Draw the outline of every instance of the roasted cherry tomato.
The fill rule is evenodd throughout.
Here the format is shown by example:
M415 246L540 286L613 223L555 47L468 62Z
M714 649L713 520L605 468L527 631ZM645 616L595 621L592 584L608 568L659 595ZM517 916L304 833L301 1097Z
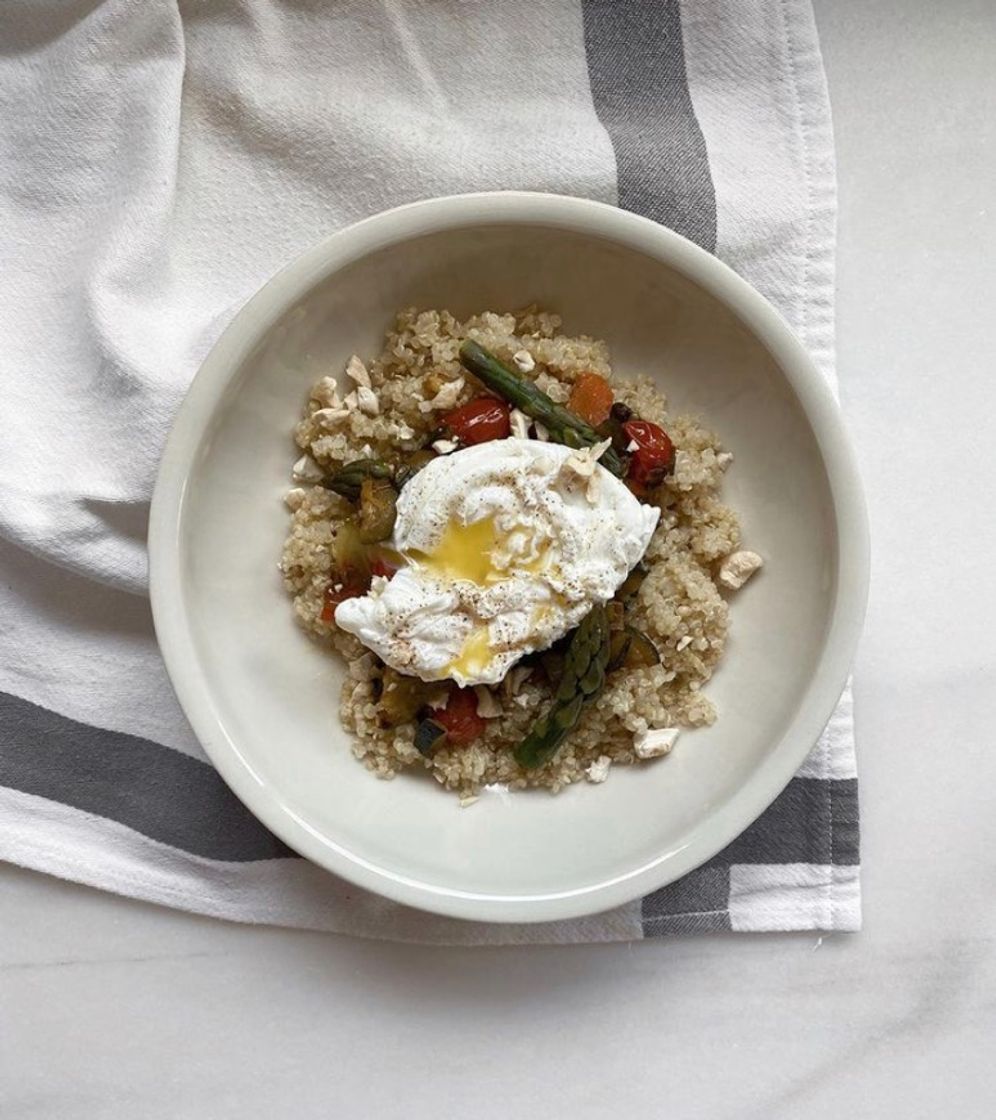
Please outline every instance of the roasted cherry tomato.
M443 425L462 444L467 446L509 437L510 431L510 406L505 402L489 396L480 396L446 414L443 418Z
M330 625L334 623L335 608L344 600L363 595L369 591L372 576L381 576L389 579L398 571L402 561L398 554L386 548L374 548L351 552L346 566L334 573L325 591L322 611L320 617L323 622Z
M614 401L612 389L604 377L594 372L586 371L579 374L574 382L569 399L569 409L593 427L597 427L607 421Z
M381 576L390 579L399 569L398 565L392 563L382 556L375 556L371 562L371 574L374 576Z
M335 581L327 586L324 595L323 607L320 617L322 622L330 625L334 623L335 610L339 604L347 599L360 596L366 593L367 588L354 581L345 582Z
M477 712L477 696L472 688L461 689L451 691L446 707L432 713L432 719L446 730L448 743L457 746L467 745L480 737L486 727L486 721Z
M631 420L621 425L629 445L636 444L631 454L628 479L636 493L641 494L660 485L674 464L674 447L668 435L658 426L650 422L641 420Z

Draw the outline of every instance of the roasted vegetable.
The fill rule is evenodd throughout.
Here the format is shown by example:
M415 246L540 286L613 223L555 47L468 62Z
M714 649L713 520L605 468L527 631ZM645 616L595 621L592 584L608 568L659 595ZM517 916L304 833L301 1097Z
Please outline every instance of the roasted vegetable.
M621 402L615 402L611 407L608 418L596 427L601 438L611 438L614 450L623 456L630 441L623 430L623 425L633 418L633 412L628 406Z
M388 539L393 531L396 517L396 502L397 494L393 484L389 479L367 477L361 482L359 494L359 508L357 522L359 538L365 544L374 544Z
M631 444L636 444L629 464L628 479L640 491L648 491L660 485L668 473L673 470L675 457L674 447L666 432L656 424L641 420L631 420L623 424L623 431Z
M404 558L392 549L386 548L373 548L371 552L370 563L371 575L390 579L405 563Z
M415 451L406 457L403 463L396 472L395 483L399 490L405 485L423 468L437 457L435 452L427 447Z
M382 692L378 707L378 717L385 726L395 726L412 721L425 701L425 687L419 679L401 674L390 668L384 668L382 684Z
M461 363L488 388L546 428L552 440L575 448L591 446L599 442L601 437L593 427L566 408L555 402L532 382L520 376L504 364L494 355L473 341L467 340L462 344L459 354ZM625 476L628 467L618 453L610 448L601 456L600 463L619 478Z
M434 750L444 741L446 734L446 729L439 724L435 719L428 718L421 720L417 726L414 741L415 746L421 754L427 757L431 756Z
M392 471L389 465L383 461L372 459L363 459L350 462L322 479L322 485L354 502L359 500L361 485L365 479L392 480Z
M449 433L465 447L494 440L506 439L510 434L510 407L505 401L489 396L480 396L443 415L443 425Z
M613 403L613 391L607 380L599 374L591 371L584 371L577 376L573 384L568 403L570 410L593 427L597 428L608 420Z
M644 632L632 627L627 627L633 638L624 662L625 668L644 668L660 664L661 657L656 645Z
M433 719L444 728L447 735L447 742L456 746L466 745L480 737L487 723L477 712L477 698L473 688L458 688L451 691L445 708L438 710L434 713Z
M649 667L660 663L661 659L657 647L647 635L634 627L627 625L622 629L612 633L610 639L610 650L607 671L612 671L623 667L630 669Z
M620 630L614 631L610 634L609 649L609 657L607 665L607 672L611 672L622 666L632 641L632 635L626 627Z
M584 705L596 697L604 685L609 653L608 616L604 606L595 606L574 632L567 650L563 672L551 706L515 750L516 761L525 769L535 769L551 759L564 739L577 724Z
M368 588L371 574L371 565L370 554L361 537L359 528L354 520L348 519L337 524L332 544L333 576L338 578L338 582L351 582Z
M337 524L331 547L332 567L329 583L325 590L320 619L327 624L333 623L335 610L339 603L346 599L365 594L370 586L372 572L370 551L363 542L356 522L352 518Z
M338 605L347 599L365 594L366 588L356 583L331 582L325 589L322 609L320 616L321 621L330 625L335 622L335 611Z

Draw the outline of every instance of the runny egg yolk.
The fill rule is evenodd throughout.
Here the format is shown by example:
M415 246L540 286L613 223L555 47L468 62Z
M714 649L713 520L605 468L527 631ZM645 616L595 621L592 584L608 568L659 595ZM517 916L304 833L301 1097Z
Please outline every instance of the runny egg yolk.
M479 585L485 585L492 572L491 555L496 543L496 536L493 518L487 518L466 526L450 519L433 553L413 551L411 555L413 561L439 578L447 581L466 580Z
M449 521L437 545L430 553L414 550L408 555L412 561L438 578L448 582L464 580L483 586L509 578L511 572L504 566L496 566L493 556L496 547L507 541L498 534L493 518L485 518L466 526L453 518ZM546 565L548 547L544 544L535 558L522 562L512 562L516 570L538 574Z

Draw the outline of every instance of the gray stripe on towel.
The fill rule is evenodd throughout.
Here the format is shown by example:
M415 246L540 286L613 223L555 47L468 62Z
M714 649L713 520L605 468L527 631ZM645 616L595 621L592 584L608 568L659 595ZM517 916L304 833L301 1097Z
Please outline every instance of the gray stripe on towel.
M645 936L658 936L673 932L698 932L729 929L728 903L731 864L777 864L856 865L859 861L858 804L857 780L794 778L773 804L744 832L714 858L681 879L643 898L642 921Z
M805 778L794 778L767 810L710 863L715 864L751 864L806 863L828 865L856 865L859 861L858 806L857 783L855 779L837 780Z
M0 692L0 785L45 798L118 822L148 837L199 856L221 861L241 862L290 856L295 854L262 826L232 793L211 765L146 739L81 723L9 694Z
M732 929L728 911L730 879L729 866L715 866L708 864L689 873L677 881L643 898L641 915L644 937L659 936L674 933L709 932Z
M616 157L619 205L670 227L712 252L716 243L716 199L703 135L696 118L688 89L679 0L582 0L587 63L595 111L612 142Z

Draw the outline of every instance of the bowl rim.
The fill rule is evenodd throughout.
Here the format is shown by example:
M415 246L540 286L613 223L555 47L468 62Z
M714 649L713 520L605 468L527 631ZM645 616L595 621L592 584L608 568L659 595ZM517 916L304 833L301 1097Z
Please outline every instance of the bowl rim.
M501 922L538 922L580 917L626 904L681 877L714 856L754 821L788 784L821 734L845 686L861 632L868 594L870 544L866 504L853 450L830 386L778 311L730 267L679 234L651 220L599 201L534 192L496 191L440 197L411 203L373 215L331 234L276 273L237 313L202 362L176 415L163 452L151 504L148 540L150 593L155 630L167 671L184 713L207 754L229 787L260 821L298 853L356 885L403 904L450 917ZM193 637L183 610L182 519L187 476L228 384L262 338L305 292L350 263L387 246L429 233L499 224L544 226L601 238L651 256L692 280L724 304L765 347L790 385L813 432L826 473L837 530L837 595L817 667L792 719L770 755L726 802L714 809L685 845L610 879L567 891L522 895L481 893L424 882L373 864L315 832L260 781L214 715L209 689L199 670Z

